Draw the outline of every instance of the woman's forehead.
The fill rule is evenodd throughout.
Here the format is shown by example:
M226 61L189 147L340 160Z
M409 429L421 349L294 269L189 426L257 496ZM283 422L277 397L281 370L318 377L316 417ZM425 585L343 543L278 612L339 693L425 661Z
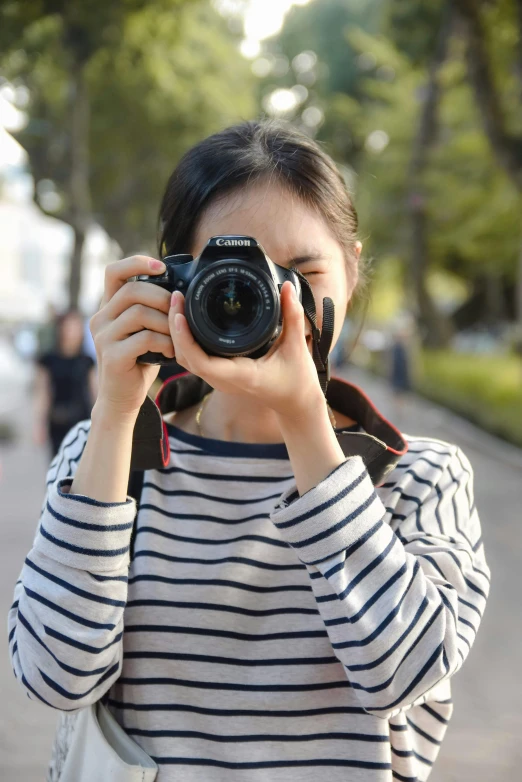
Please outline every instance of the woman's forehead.
M332 251L332 243L337 244L323 217L311 207L305 204L296 196L281 186L266 183L254 185L221 198L210 205L203 215L197 227L192 254L198 255L211 237L220 234L242 234L252 236L261 244L269 256L277 262L282 263L285 258L323 253L330 255Z

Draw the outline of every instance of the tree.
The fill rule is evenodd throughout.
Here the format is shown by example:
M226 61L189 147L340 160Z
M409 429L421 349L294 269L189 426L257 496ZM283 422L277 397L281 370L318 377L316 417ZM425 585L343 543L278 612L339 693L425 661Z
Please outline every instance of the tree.
M81 283L81 255L87 227L96 219L127 253L146 248L153 253L157 207L163 185L180 155L197 139L254 111L247 71L222 18L207 3L190 0L123 0L119 2L37 1L4 3L7 21L0 34L5 53L0 62L1 73L16 85L29 88L28 126L16 136L27 150L36 185L35 201L46 213L49 189L62 200L60 208L51 213L73 226L75 238L69 282L70 304L77 304Z
M371 33L377 29L381 13L381 0L370 0L364 3L354 3L350 0L314 0L305 6L293 7L287 16L281 32L265 43L263 55L272 66L260 83L261 101L266 100L275 89L282 88L292 89L299 98L294 109L285 114L285 118L292 120L300 129L328 144L329 150L339 163L354 166L361 150L359 134L357 130L358 116L365 94L360 86L375 69L372 63L359 57L360 52L352 46L349 33L357 27Z
M352 177L366 253L376 257L378 264L399 260L403 268L407 303L417 309L422 330L431 344L444 343L448 335L447 311L433 284L437 270L461 279L468 288L470 301L450 315L457 328L481 322L494 323L513 316L516 269L518 246L520 203L513 178L490 151L478 113L473 106L473 96L465 66L461 29L454 20L451 30L446 18L454 5L447 0L390 0L377 4L356 4L335 0L298 7L289 14L281 34L267 45L269 54L291 60L299 50L310 49L318 56L306 101L288 115L299 125L304 107L317 104L324 110L324 123L310 131L323 141L340 165L347 164L356 171ZM521 0L478 3L480 15L487 28L486 44L496 84L501 85L505 123L510 135L519 136L522 62L519 30L522 25ZM271 72L262 84L265 92L282 85L292 89L297 77L292 68L276 80Z
M56 84L43 85L39 94L34 96L34 106L38 105L40 128L52 128L58 117L53 116L56 108L61 115L61 129L67 132L57 162L64 167L63 192L66 198L60 217L72 226L74 233L74 244L70 269L69 292L71 305L77 306L81 283L81 257L87 230L92 220L92 212L89 179L89 166L90 96L88 87L87 72L90 63L101 47L118 40L126 15L144 5L145 0L124 0L110 3L94 0L84 3L79 0L33 0L23 1L3 2L3 22L0 43L6 52L6 70L10 77L25 76L28 82L40 81L41 73L33 72L40 67L58 77L62 95L56 96ZM28 151L36 173L45 166L45 150L28 145ZM53 100L47 103L46 94L54 93ZM37 202L43 207L37 195Z
M93 133L91 142L93 153L92 189L98 219L118 242L125 254L143 246L154 252L158 204L168 177L181 156L192 144L211 133L255 114L253 78L247 63L238 53L235 38L229 31L224 20L206 2L187 6L174 15L148 8L132 19L118 52L104 52L98 59L93 79L104 84L93 100Z
M510 178L518 192L522 195L522 98L522 0L514 0L509 4L505 2L491 7L489 3L478 3L474 0L455 0L466 42L466 55L469 78L475 97L483 128L498 163ZM495 68L498 64L490 50L492 41L487 32L488 27L496 32L506 30L506 16L509 27L517 32L508 47L502 48L509 51L513 77L505 79L505 99L495 78ZM518 326L522 345L522 240L521 236L516 302ZM509 95L511 106L515 105L515 110L508 113L504 106ZM518 122L512 121L515 112ZM516 78L516 89L512 84ZM490 24L486 25L486 18Z
M411 235L409 267L411 283L410 287L416 303L416 313L419 330L427 347L445 347L451 337L447 319L443 318L428 290L427 283L427 273L430 259L428 243L428 213L426 193L423 180L423 175L429 161L430 150L436 141L439 129L440 71L447 57L452 25L452 14L449 7L440 22L437 39L429 66L427 79L420 102L421 106L409 164L407 206L411 224Z

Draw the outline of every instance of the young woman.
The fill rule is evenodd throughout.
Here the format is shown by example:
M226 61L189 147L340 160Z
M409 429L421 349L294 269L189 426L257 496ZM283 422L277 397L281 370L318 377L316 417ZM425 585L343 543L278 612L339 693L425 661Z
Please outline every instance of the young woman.
M55 456L65 436L72 427L89 416L96 397L96 374L94 360L83 350L84 332L84 323L81 314L75 310L70 310L56 318L55 329L57 337L57 344L40 355L37 362L35 397L35 442L39 445L49 441L51 449L51 457Z
M426 780L436 757L452 711L450 679L467 657L485 607L489 578L473 496L472 469L463 453L454 444L408 435L409 450L388 449L397 464L385 480L372 482L370 448L385 446L362 430L395 432L357 389L342 381L332 381L325 401L311 352L310 327L288 281L281 290L284 331L269 353L260 359L209 357L193 339L184 316L184 297L130 277L161 272L162 262L137 255L107 267L104 301L91 323L99 360L99 394L90 420L77 425L67 436L49 471L47 496L35 542L24 564L11 614L10 642L15 673L29 696L67 713L103 698L121 725L159 764L158 782L313 780ZM169 179L160 214L162 254L199 253L212 235L239 234L255 237L275 264L298 267L311 284L321 326L323 297L331 297L337 313L345 313L361 275L356 213L339 173L319 146L289 127L249 121L208 138L189 151ZM127 494L134 425L159 367L135 363L145 351L162 352L215 389L210 395L177 393L186 377L168 383L175 409L162 405L171 448L164 468L145 472L132 562L129 553L136 504ZM362 455L344 456L339 432L353 444L365 443ZM336 318L334 343L343 324Z

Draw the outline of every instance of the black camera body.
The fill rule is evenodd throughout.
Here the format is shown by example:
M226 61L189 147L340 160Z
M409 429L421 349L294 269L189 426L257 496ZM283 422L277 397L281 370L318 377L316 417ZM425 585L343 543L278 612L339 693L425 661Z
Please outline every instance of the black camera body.
M295 271L275 264L266 254L261 246L254 238L240 235L213 236L198 257L185 254L167 256L162 259L167 268L163 275L140 275L135 279L160 286L171 293L179 289L185 296L185 315L193 336L207 354L225 357L245 356L256 358L266 354L281 333L282 321L280 290L286 280L290 280L296 289L298 300L302 299L300 279ZM138 362L163 365L176 362L158 353L148 352L138 358Z

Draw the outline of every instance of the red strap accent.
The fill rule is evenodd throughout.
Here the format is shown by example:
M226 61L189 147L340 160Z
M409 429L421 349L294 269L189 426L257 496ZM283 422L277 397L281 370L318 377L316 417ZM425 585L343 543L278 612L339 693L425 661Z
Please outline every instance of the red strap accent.
M172 382L182 377L186 376L191 373L187 371L177 374L167 378L159 389L155 398L155 403L159 408L159 403L160 397L162 393L166 387L168 385Z

